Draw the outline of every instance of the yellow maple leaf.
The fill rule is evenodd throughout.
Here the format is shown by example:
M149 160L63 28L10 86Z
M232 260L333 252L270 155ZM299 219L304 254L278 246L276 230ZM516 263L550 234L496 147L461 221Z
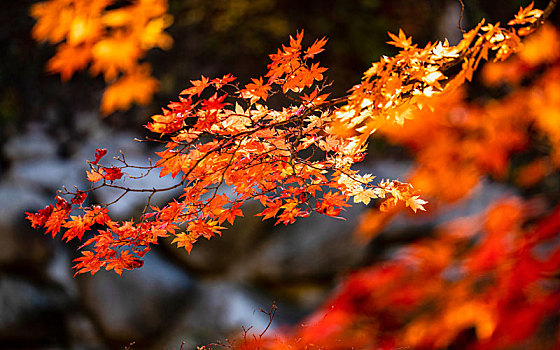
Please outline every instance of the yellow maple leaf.
M102 180L104 177L103 171L101 170L91 169L91 171L86 171L88 181L92 182L96 182Z
M37 23L32 30L32 34L35 39L41 41L48 41L56 43L67 39L69 43L76 44L86 41L90 41L97 37L102 32L102 28L100 20L101 14L105 9L109 5L114 1L110 0L92 0L88 1L78 0L52 0L45 1L32 5L30 14L37 19Z
M414 196L407 199L406 200L406 206L410 207L414 212L418 212L416 211L419 210L425 211L425 209L422 205L427 204L427 201L420 199L419 196Z
M161 49L168 50L173 45L173 40L171 36L164 32L165 29L170 26L173 22L173 17L170 15L164 15L157 18L150 20L143 29L143 31L140 37L141 39L140 44L143 50L147 50L154 47L160 47Z
M181 232L181 233L174 235L176 236L172 241L171 243L177 243L177 247L180 248L180 247L184 247L187 252L190 253L192 249L193 245L197 240L198 236L196 234L192 233L188 233Z
M359 203L361 202L367 205L370 203L371 199L377 198L377 195L374 189L367 189L360 191L353 196L354 203Z
M72 10L67 6L70 1L58 0L51 0L37 3L31 6L30 15L38 20L32 30L32 35L35 40L42 41L49 41L54 43L62 41L68 33L73 16Z
M142 54L142 50L140 49L136 40L132 37L122 31L118 31L116 34L98 41L92 48L93 62L90 70L92 74L96 75L102 73L107 81L111 80L117 77L120 71L130 71L135 68L138 60Z
M103 28L99 16L90 16L78 15L71 22L67 38L67 42L72 45L76 45L85 42L91 42L96 40L103 32Z
M398 36L395 35L389 32L387 33L393 41L388 41L387 43L396 47L404 49L414 48L417 45L412 45L412 37L407 38L405 34L402 30L403 29L399 29L399 32Z

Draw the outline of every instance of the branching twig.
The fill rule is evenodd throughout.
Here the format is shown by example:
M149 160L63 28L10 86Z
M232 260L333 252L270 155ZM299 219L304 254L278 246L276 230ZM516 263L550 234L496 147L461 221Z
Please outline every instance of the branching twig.
M462 22L463 18L464 10L465 9L463 0L458 0L460 4L461 8L460 15L458 22L458 26L457 26L459 30L460 30L463 35L466 33L464 29L462 27Z

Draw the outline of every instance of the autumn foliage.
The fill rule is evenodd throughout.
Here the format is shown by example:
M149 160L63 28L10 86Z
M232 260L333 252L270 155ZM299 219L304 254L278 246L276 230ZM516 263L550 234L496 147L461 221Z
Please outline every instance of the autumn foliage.
M169 49L174 41L163 30L172 24L173 18L167 12L167 0L136 0L120 6L116 0L51 0L33 4L30 14L38 20L32 32L34 38L39 41L45 41L57 45L57 51L47 64L47 71L59 74L64 81L70 79L75 72L89 68L91 75L102 75L108 85L103 95L101 106L102 113L109 114L117 110L127 110L132 103L144 105L150 102L159 85L158 81L150 75L151 69L150 64L140 62L148 50L155 47Z
M118 273L142 266L142 257L164 238L189 252L198 239L218 236L243 213L243 204L254 199L263 206L258 216L288 225L315 212L337 218L350 202L374 205L363 217L356 233L367 240L377 235L394 216L425 210L433 212L467 197L488 178L510 183L528 190L542 185L560 166L560 63L560 35L554 27L542 24L557 3L553 0L543 12L527 5L507 25L480 23L455 46L443 41L419 47L402 31L389 37L399 53L374 63L346 96L331 98L325 78L326 70L315 58L325 49L326 37L305 46L303 29L269 57L268 72L243 85L233 75L195 80L145 126L153 135L146 140L162 143L155 162L147 166L130 165L123 154L113 164L106 162L107 149L97 149L86 176L92 187L81 190L60 190L54 203L35 213L27 213L33 227L42 227L54 237L64 229L63 240L84 239L82 256L75 260L76 274L112 270ZM524 199L512 196L498 200L479 214L442 223L431 236L415 241L386 262L358 271L344 280L335 295L302 326L270 337L245 338L231 344L233 348L308 349L431 349L454 348L497 349L522 348L551 349L560 346L558 272L560 268L560 210L543 198ZM415 163L405 182L377 178L372 174L361 174L353 166L364 158L372 134L407 150ZM114 201L131 192L146 192L147 199L139 220L118 221L111 218L110 203L85 206L88 194L106 186L122 192ZM80 37L70 25L64 31L48 21L48 7L63 1L53 0L34 8L38 22L35 37L74 44L95 46L108 33ZM484 63L481 78L488 89L506 84L512 91L487 102L466 102L463 86ZM176 185L150 189L133 187L132 169L176 178ZM91 70L113 80L120 71L130 75L136 68L124 68L115 63L104 65L93 55ZM155 193L181 188L182 195L159 208L150 202ZM64 78L91 62L85 62L59 71ZM275 110L266 103L272 98L284 100L284 107ZM131 9L108 10L99 4L91 13L126 11ZM144 50L160 42L154 39Z

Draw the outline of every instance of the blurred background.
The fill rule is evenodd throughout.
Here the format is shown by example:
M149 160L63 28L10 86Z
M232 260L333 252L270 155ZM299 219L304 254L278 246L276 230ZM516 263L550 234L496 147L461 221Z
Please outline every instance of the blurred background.
M273 226L273 222L250 216L260 208L247 207L245 217L222 237L196 243L191 254L162 243L148 254L144 268L123 273L122 277L102 271L93 277L85 275L73 277L72 261L77 255L77 243L65 244L30 228L24 213L45 207L62 185L87 187L85 159L92 159L96 148L107 148L111 157L123 150L130 160L142 162L157 149L132 140L148 134L143 126L185 87L201 75L215 77L231 73L244 83L265 73L269 55L299 29L305 29L304 43L310 45L316 38L329 37L328 45L319 58L333 84L332 96L340 96L360 80L362 72L382 55L395 55L395 49L385 44L388 31L395 33L401 28L420 45L446 38L455 44L461 36L457 26L461 8L458 0L362 0L346 1L326 0L288 1L268 0L169 0L169 12L175 19L168 31L175 43L169 50L151 49L146 57L161 85L151 104L138 106L104 117L98 112L104 85L103 79L84 71L76 73L68 83L45 72L45 64L55 51L54 45L37 43L30 36L35 20L28 14L33 1L3 1L0 13L0 250L0 349L120 349L135 341L133 348L172 349L182 346L188 349L231 336L244 328L265 329L269 318L258 309L268 310L274 302L279 306L272 328L297 324L319 306L347 273L385 258L396 245L407 243L429 233L437 223L453 216L464 216L483 210L493 199L513 190L509 183L486 181L484 189L449 207L442 215L398 218L373 240L356 237L355 230L368 208L358 204L347 210L342 221L315 215L289 226ZM402 179L411 166L411 156L404 149L381 138L372 141L371 153L363 166L382 178ZM463 28L469 29L485 17L489 23L508 21L526 1L496 0L464 0ZM144 205L140 197L127 196L116 205L115 210L122 219L130 218ZM484 88L476 77L466 93L472 98L504 92ZM143 179L145 187L162 180L156 177ZM111 193L100 193L94 200L105 201ZM535 7L543 9L547 1L535 1ZM558 191L554 180L547 190ZM558 23L558 10L551 22Z

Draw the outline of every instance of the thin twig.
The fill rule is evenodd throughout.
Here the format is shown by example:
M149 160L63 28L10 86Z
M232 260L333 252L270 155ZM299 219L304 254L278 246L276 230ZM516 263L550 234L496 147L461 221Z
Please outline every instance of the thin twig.
M262 309L259 310L268 316L269 316L269 321L266 327L261 333L259 336L260 339L267 331L271 325L273 321L275 314L278 308L275 303L275 301L273 301L270 311L267 312Z
M457 26L459 30L460 30L463 35L467 33L465 31L462 27L462 23L464 11L465 7L464 6L463 0L459 0L460 5L461 7L460 16L458 22L458 26Z

